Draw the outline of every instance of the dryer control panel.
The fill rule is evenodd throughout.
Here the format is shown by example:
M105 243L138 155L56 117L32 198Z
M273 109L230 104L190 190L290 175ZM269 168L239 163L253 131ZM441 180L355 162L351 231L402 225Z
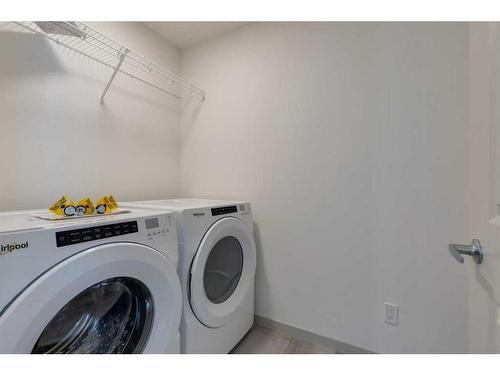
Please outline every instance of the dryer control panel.
M233 205L235 206L231 206L212 208L211 210L212 216L226 215L229 214L238 212L237 207L237 206Z
M58 232L55 233L57 247L67 246L97 240L129 234L138 232L138 225L137 221L128 221L130 222L117 223L83 228Z

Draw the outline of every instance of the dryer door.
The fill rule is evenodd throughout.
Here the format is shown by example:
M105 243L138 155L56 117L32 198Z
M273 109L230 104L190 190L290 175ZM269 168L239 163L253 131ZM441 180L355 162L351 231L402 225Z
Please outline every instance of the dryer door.
M201 241L191 267L190 294L190 302L193 310L200 322L209 327L221 327L229 322L238 307L247 294L249 288L253 285L254 281L256 262L256 249L251 230L244 222L236 218L228 217L218 221L211 226Z
M132 243L111 243L85 250L61 262L43 274L17 296L3 312L0 317L0 353L152 353L179 352L178 339L182 305L180 284L174 265L158 251L143 245Z

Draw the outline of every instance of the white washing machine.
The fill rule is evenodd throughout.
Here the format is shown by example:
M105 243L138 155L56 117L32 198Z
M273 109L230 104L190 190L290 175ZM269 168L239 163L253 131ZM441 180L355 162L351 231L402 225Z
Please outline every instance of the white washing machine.
M228 353L239 341L252 326L254 317L254 282L256 263L256 249L253 234L253 228L250 204L246 202L218 201L194 199L177 199L126 203L122 206L136 207L163 208L177 213L177 226L179 241L179 274L183 295L183 315L181 323L181 353Z
M51 221L33 217L43 212L3 212L0 217L0 353L180 353L179 329L182 310L182 295L176 268L178 260L178 245L174 214L149 210L131 209L115 215L95 218L82 218Z

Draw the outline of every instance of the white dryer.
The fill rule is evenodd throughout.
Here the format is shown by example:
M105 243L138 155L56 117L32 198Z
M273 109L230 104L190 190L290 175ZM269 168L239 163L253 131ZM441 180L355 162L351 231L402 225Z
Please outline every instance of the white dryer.
M181 353L228 353L239 341L252 326L254 318L254 282L256 263L256 249L253 234L253 225L250 204L246 202L221 201L194 199L165 200L125 203L121 206L137 207L162 208L177 212L177 226L179 241L179 275L183 292L183 315L181 323Z
M176 268L178 260L177 237L174 214L149 210L131 209L125 212L110 216L94 218L80 218L51 221L33 218L42 212L3 212L0 216L0 353L179 353L180 347L179 329L182 310L182 294Z

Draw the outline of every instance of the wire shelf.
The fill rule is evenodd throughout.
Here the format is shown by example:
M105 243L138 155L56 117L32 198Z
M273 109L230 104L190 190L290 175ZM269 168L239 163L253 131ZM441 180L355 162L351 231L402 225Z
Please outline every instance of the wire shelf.
M12 22L25 29L40 35L57 44L70 49L113 70L112 74L101 96L102 101L116 75L120 74L139 81L153 87L178 99L184 99L199 95L203 100L205 96L204 91L190 83L178 75L146 58L81 22L58 22L54 21L42 22L16 22Z

